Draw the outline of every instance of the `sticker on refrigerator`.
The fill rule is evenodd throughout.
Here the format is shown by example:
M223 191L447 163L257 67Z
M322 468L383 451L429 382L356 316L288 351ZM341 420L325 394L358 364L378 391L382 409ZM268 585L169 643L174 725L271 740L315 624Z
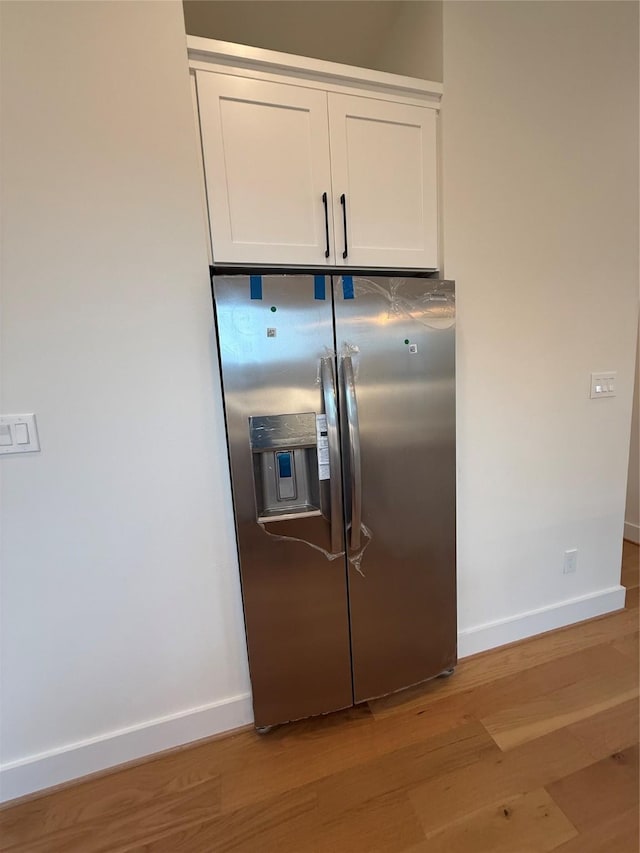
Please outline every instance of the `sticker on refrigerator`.
M316 421L317 445L318 471L319 480L326 480L330 479L329 449L328 440L327 418L326 414L316 414Z

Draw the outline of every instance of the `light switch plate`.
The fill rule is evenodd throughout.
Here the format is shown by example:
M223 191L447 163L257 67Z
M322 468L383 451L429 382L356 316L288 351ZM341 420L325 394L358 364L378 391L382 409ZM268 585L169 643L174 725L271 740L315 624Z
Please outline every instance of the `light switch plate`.
M38 451L40 450L39 438L34 414L21 414L17 415L0 415L0 454L13 454Z
M609 371L605 372L591 373L591 383L590 398L611 397L616 395L616 381L617 375L616 371Z

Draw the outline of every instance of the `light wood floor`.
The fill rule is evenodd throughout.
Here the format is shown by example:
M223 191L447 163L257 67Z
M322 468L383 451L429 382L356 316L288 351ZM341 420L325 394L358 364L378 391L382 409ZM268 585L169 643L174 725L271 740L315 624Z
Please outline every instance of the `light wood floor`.
M250 730L210 741L15 805L0 812L1 849L38 853L116 851L182 852L245 851L252 853L446 853L638 853L638 547L625 542L622 581L629 588L626 610L462 661L454 676L342 713L281 728L262 738Z

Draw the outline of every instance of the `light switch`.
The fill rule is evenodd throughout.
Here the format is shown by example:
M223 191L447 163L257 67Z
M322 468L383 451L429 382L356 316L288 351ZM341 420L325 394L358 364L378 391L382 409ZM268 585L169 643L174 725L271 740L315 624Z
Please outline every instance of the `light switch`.
M611 397L616 395L616 379L617 373L614 371L605 372L591 373L591 385L590 398Z
M29 436L28 425L25 423L17 423L14 428L14 432L15 440L16 444L20 445L24 445L29 444L30 439Z
M21 414L17 415L0 415L0 454L14 454L39 451L40 447L38 433L34 414Z

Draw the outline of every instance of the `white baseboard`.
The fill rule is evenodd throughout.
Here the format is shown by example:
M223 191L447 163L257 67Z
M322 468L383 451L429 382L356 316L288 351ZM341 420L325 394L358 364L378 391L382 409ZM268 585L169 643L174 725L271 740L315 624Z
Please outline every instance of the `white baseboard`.
M462 630L458 636L458 656L462 658L555 629L624 608L626 589L620 585L611 588L564 601L542 608L525 612L514 616Z
M0 802L4 802L78 778L251 723L253 719L250 693L242 695L117 731L3 765L0 769ZM618 586L497 621L462 630L458 638L458 653L461 658L561 627L624 608L625 587Z
M640 525L631 522L625 521L624 526L624 538L629 540L637 544L640 544Z
M138 759L200 739L249 724L253 721L253 716L250 693L237 696L134 726L6 764L0 766L0 803L90 774Z

